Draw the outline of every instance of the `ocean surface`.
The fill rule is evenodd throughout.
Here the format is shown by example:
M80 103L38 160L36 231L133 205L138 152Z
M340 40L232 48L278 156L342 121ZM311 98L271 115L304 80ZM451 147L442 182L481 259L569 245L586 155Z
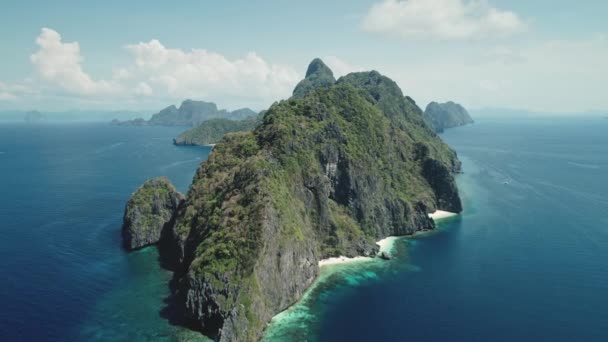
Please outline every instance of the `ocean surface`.
M449 130L442 136L459 154L465 173L457 178L466 209L461 217L443 222L435 233L396 241L394 249L395 258L387 262L378 261L325 268L319 280L309 290L301 302L277 316L267 330L267 341L608 341L608 125L608 119L558 119L478 120L475 125ZM130 194L148 178L167 175L178 188L185 192L199 163L207 157L210 148L173 146L170 139L180 133L180 128L144 127L119 127L102 124L73 124L51 125L0 124L0 261L0 303L0 341L173 341L176 334L186 340L197 336L170 324L163 318L169 273L159 267L155 247L128 254L121 247L120 229L124 205Z
M124 206L130 195L148 178L167 175L179 190L186 191L198 166L208 155L210 147L175 147L171 140L185 128L147 127L121 127L104 124L0 124L0 273L2 277L0 284L0 341L131 341L170 340L180 329L170 325L161 315L171 274L159 268L157 251L154 247L127 254L122 248L120 231Z

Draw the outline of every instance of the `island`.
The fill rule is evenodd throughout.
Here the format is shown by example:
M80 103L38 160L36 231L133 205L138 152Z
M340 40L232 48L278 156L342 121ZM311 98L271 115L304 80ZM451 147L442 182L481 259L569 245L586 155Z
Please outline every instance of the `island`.
M203 146L216 144L227 133L251 131L260 123L264 113L264 110L257 115L248 117L242 120L234 120L219 118L207 120L202 123L198 126L182 133L177 137L173 141L175 145L194 145Z
M44 114L38 111L34 110L30 111L25 112L23 117L26 123L38 123L46 120L47 116Z
M467 110L462 105L449 101L451 102L442 103L432 102L428 104L424 112L424 117L427 123L438 133L440 133L447 129L474 123Z
M377 257L380 246L375 242L392 236L403 236L436 228L431 214L440 211L459 213L462 207L454 176L461 166L457 156L425 122L421 109L405 97L395 81L375 71L351 73L333 82L326 76L332 73L319 59L314 59L293 97L273 104L252 131L226 134L198 169L188 192L183 200L164 179L161 183L144 185L127 204L123 229L125 244L135 248L157 242L162 259L169 259L174 272L172 310L186 326L219 341L258 341L271 318L299 300L319 274L320 261L331 258ZM140 236L138 244L127 243L130 236Z
M241 120L251 116L254 116L258 113L248 108L244 108L231 111L223 109L220 110L215 103L202 101L184 100L178 109L174 104L153 115L148 121L142 118L137 118L132 120L120 121L116 119L112 120L111 124L116 125L143 126L182 126L195 127L207 120L214 118L221 118L233 120Z

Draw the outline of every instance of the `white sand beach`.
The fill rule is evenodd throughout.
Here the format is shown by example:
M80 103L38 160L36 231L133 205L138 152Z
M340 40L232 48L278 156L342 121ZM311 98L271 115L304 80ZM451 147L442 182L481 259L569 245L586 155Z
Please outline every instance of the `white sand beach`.
M319 267L341 264L371 261L375 259L371 257L358 256L351 258L343 256L339 256L341 257L336 257L325 259L319 261ZM398 237L391 236L376 242L376 244L380 246L379 250L379 254L385 252L390 255L391 252Z
M359 256L351 258L342 256L319 260L319 267L341 264L371 261L375 258ZM390 255L394 247L395 242L400 238L395 236L391 236L376 242L376 244L380 247L379 250L378 255L384 252ZM442 220L459 215L456 213L446 211L438 210L427 215L432 219L436 221ZM422 234L428 233L425 231L418 233Z
M339 257L334 257L326 259L320 260L319 263L319 267L327 266L332 265L343 264L361 262L371 261L375 259L368 257L359 256L351 258L342 256Z
M393 236L391 236L376 242L376 244L380 246L379 253L385 252L390 255L394 247L394 245L396 241L399 237Z
M434 219L432 220L436 221L452 217L459 215L456 213L446 211L438 210L436 211L428 214L429 218Z

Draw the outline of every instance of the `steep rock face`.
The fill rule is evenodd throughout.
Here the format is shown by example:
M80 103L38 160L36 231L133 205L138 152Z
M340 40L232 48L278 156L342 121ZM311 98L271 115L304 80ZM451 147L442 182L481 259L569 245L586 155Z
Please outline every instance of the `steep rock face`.
M474 122L465 108L459 104L450 101L446 103L440 103L432 102L425 108L424 117L427 122L436 132L441 133L446 129L470 124Z
M321 87L327 87L332 85L336 82L333 73L329 67L327 67L321 59L315 58L309 65L304 79L298 83L293 92L293 98L302 98L315 89Z
M163 177L150 180L144 183L131 197L127 203L124 214L122 232L124 246L130 250L141 248L159 242L164 229L174 222L174 216L179 206L184 201L184 196L176 190L167 178Z
M179 145L205 145L218 143L225 134L234 132L251 131L261 122L262 114L248 117L242 120L216 119L212 119L205 121L198 126L182 133L174 139L174 144Z
M391 235L405 235L435 227L426 214L437 209L460 211L461 206L452 172L460 169L456 154L424 123L421 109L405 97L394 82L376 72L348 74L335 84L310 89L302 98L297 96L273 105L264 116L262 123L254 131L227 134L198 170L185 202L178 211L172 234L178 260L184 272L177 275L178 290L176 296L185 316L204 333L224 341L249 341L259 339L266 324L273 316L298 300L318 273L318 261L326 257L339 256L376 255L375 241Z

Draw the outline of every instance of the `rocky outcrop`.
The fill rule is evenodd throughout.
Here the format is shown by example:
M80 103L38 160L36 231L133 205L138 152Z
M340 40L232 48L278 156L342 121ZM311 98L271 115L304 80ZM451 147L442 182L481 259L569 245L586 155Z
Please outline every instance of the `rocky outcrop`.
M315 89L321 87L327 87L333 85L336 81L330 68L320 59L316 58L309 65L304 79L298 83L293 92L293 98L302 98Z
M158 243L164 230L169 228L174 222L175 214L179 206L184 201L184 196L176 190L167 178L163 177L150 180L144 183L131 197L127 203L124 211L122 233L124 246L129 250L141 248L149 245Z
M446 103L440 103L432 102L425 108L424 117L427 122L436 132L441 133L446 129L465 125L475 123L465 108L459 104L450 101Z
M376 255L378 251L375 241L391 235L404 235L435 228L427 213L439 209L459 211L461 206L451 171L459 165L456 156L424 122L419 108L405 97L393 81L377 72L349 74L334 83L309 89L306 94L272 105L255 131L226 135L198 170L184 205L178 212L174 234L184 272L178 275L176 299L182 303L184 315L203 332L222 341L249 341L259 339L266 323L276 314L298 300L317 275L319 259L336 256ZM319 72L328 75L323 63L315 59L309 69L309 75Z

